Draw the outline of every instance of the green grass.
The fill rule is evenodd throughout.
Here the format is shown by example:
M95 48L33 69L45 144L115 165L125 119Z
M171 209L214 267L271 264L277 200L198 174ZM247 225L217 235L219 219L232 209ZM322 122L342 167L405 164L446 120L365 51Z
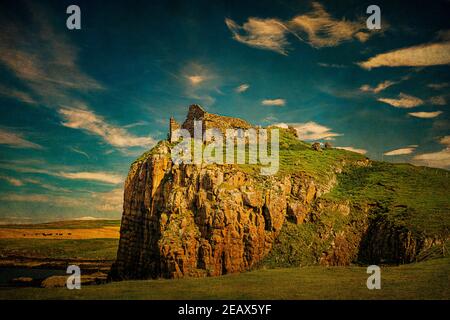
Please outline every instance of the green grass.
M403 226L414 232L419 232L431 236L441 235L444 239L449 234L450 222L450 183L449 172L445 170L425 167L418 167L408 164L396 164L381 162L374 162L368 167L350 167L338 176L338 185L325 198L341 200L348 199L355 203L363 203L376 204L389 220L397 225Z
M92 228L113 227L120 227L121 220L68 220L64 221L60 221L44 223L34 224L16 224L0 225L0 230L1 228L24 229L88 229Z
M97 286L83 286L81 290L30 288L0 290L0 299L450 299L449 273L450 269L450 258L442 258L419 263L394 267L381 267L381 290L368 290L366 286L367 275L365 267L352 266L348 267L313 267L270 269L264 269L237 274L206 278L189 278L170 280L148 280L116 282Z
M65 259L81 259L104 260L115 260L119 239L87 239L77 240L41 239L0 239L0 257L13 256L32 258Z

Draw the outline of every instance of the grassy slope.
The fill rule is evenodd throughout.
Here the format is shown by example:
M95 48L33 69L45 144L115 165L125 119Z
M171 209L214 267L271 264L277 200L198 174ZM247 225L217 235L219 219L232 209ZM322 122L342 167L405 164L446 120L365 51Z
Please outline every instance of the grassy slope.
M330 192L321 197L325 200L339 202L348 201L354 205L364 205L368 204L377 207L379 213L385 216L392 225L408 229L414 233L440 239L448 238L450 227L450 179L448 171L434 168L418 167L408 164L396 164L374 161L368 166L362 166L354 165L356 161L365 159L364 156L343 150L332 149L319 152L312 150L309 145L299 141L289 132L283 131L280 137L280 174L296 172L301 171L315 178L319 183L327 180L327 176L345 161L346 165L342 174L337 175L337 184ZM320 217L316 217L316 222L297 225L286 222L271 252L260 264L268 267L309 265L317 263L321 253L327 250L328 244L319 237L323 230L330 226L337 232L356 220L365 219L360 212L354 211L348 216L344 216L338 213L330 212L323 212ZM441 255L437 249L432 252L428 252L429 256Z
M351 168L338 177L338 186L331 191L326 197L332 199L348 199L354 202L362 202L376 204L387 214L388 219L398 225L404 226L413 231L424 233L431 236L448 234L450 226L450 181L449 172L445 170L425 167L418 167L408 164L394 164L382 162L373 162L370 167Z
M366 269L362 267L314 267L271 269L264 269L238 274L216 277L195 279L190 278L171 280L147 280L118 282L95 286L85 286L80 290L68 290L64 288L52 289L31 288L0 290L0 299L450 299L450 294L448 273L450 269L450 258L442 258L424 262L396 267L386 267L381 270L381 290L368 290L366 286L367 276Z

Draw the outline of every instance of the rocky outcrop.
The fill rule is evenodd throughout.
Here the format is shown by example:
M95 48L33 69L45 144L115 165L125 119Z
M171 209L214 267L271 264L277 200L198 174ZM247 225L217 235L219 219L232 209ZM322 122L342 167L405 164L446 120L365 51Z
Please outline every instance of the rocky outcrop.
M195 104L190 106L187 116L181 127L181 128L189 131L192 137L194 137L194 121L196 120L202 122L202 126L203 132L208 129L212 128L217 129L224 133L226 129L248 129L252 127L249 123L244 120L237 118L218 115L206 112L201 106Z
M175 278L186 276L214 276L246 270L258 263L270 250L286 219L291 219L300 224L310 212L309 206L321 190L310 178L300 175L277 177L256 177L245 173L232 165L210 165L206 166L186 165L174 165L170 159L170 149L168 143L162 141L149 157L133 164L125 184L124 208L117 260L112 269L112 277L118 279L166 277Z
M110 277L114 279L141 279L162 277L167 278L214 276L244 271L253 268L268 259L277 264L299 265L315 263L325 265L347 265L353 262L376 263L405 263L414 261L423 250L432 247L441 240L427 237L390 222L376 202L353 202L345 198L325 196L338 184L337 176L344 175L345 168L371 168L371 160L352 156L335 162L334 166L314 177L300 170L288 170L273 176L258 175L237 165L215 165L176 164L170 160L173 143L163 141L132 164L125 183L123 211L117 260L111 268ZM189 108L188 117L181 127L193 131L193 120L202 120L205 129L214 126L224 129L251 127L246 121L206 113L201 107L194 105ZM287 132L296 140L295 129L288 127ZM334 150L327 148L316 155L325 155ZM171 129L180 127L172 118L170 125ZM365 183L357 177L356 184Z

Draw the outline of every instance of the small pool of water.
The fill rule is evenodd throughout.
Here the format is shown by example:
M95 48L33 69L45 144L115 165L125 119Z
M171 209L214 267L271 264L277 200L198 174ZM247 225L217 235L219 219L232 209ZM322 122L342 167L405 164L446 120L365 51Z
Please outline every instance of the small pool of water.
M23 268L17 267L19 268L11 267L0 267L0 287L5 287L12 286L11 281L12 279L20 277L30 277L35 280L39 279L42 280L48 277L58 275L67 275L66 270L56 269L45 269Z

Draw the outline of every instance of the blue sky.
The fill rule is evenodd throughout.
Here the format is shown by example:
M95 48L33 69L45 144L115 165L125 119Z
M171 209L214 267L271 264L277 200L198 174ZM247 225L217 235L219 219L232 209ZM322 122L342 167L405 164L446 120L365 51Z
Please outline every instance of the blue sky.
M2 1L0 12L0 222L27 222L86 217L120 218L123 182L132 161L159 140L166 137L169 116L183 122L189 104L198 103L211 112L243 118L254 124L292 124L303 138L312 141L330 141L336 146L363 153L372 159L450 168L450 137L448 109L450 82L449 72L450 50L449 2L378 1L382 18L382 30L368 30L366 9L372 2L358 1L169 1L90 1ZM81 9L81 30L67 30L65 8L76 3Z

